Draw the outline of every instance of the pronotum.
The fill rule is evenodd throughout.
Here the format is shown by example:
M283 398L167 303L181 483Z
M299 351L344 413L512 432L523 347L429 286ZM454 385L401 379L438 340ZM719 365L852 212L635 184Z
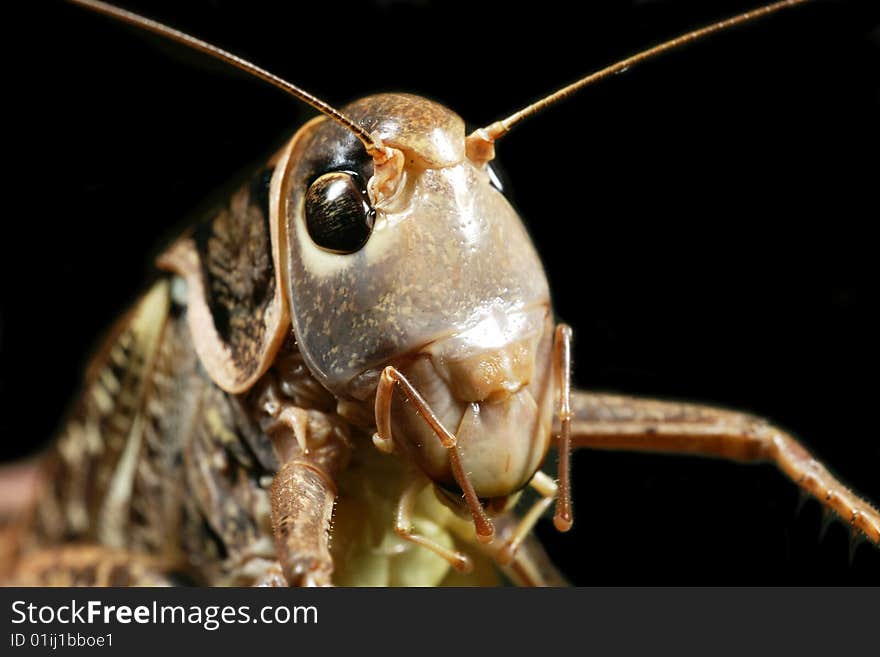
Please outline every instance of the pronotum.
M589 126L586 128L580 128L574 132L574 136L566 136L567 143L576 138L578 133L584 134L588 140L593 139L589 135L591 130ZM485 111L485 113L481 114L480 118L492 119L496 116L497 112L494 112L491 108ZM780 25L784 23L787 16L784 18L781 17L774 20L772 25L774 29L780 29ZM584 356L584 352L585 346L579 343L578 352L580 356ZM725 39L725 44L729 45L735 41L735 35ZM512 97L510 101L510 106L516 106L519 98ZM515 194L522 195L522 192L517 192L517 187L515 179L512 186ZM576 100L569 101L569 103L582 103L586 102L584 98L580 98ZM636 77L632 82L632 84L637 85L639 81L638 73L634 72L633 73ZM545 146L548 148L552 147L556 139L551 139ZM622 85L620 81L616 81L612 84L618 88ZM729 71L736 68L734 66L728 65L725 70ZM568 111L563 107L553 111L559 111L565 113ZM502 162L505 160L505 151L503 151L501 156ZM845 476L849 473L841 467L840 469ZM506 149L514 150L515 146L505 146ZM568 112L567 115L570 119L574 114L573 112ZM515 142L511 141L515 138L512 134L508 139L511 140L510 144ZM539 130L539 127L530 127L529 130ZM565 65L569 67L568 70L572 70L571 67L571 63L570 62ZM288 74L288 77L295 79L297 78L292 74ZM523 138L525 138L525 133L527 132L524 127L523 131ZM713 467L711 466L704 466L700 464L696 467ZM702 262L704 264L705 257L703 257L703 260L698 260L698 262ZM644 256L643 252L639 251L639 256ZM532 95L536 95L539 91L535 91ZM573 70L579 71L582 69L576 68ZM664 34L668 35L673 32L667 32ZM601 229L596 229L600 231L600 237L602 234ZM808 441L813 437L807 436ZM660 464L657 465L658 470L660 470ZM674 62L669 64L670 67L672 67ZM574 288L576 290L579 288L575 285ZM580 330L580 327L576 326L575 328ZM600 126L598 130L604 129ZM193 31L197 31L194 26ZM640 45L634 43L633 46ZM557 298L560 293L556 293ZM662 326L658 328L662 331ZM375 89L374 84L371 88ZM547 141L546 136L543 140ZM548 258L545 254L545 260ZM803 429L800 433L804 433ZM585 516L581 516L582 520ZM606 199L605 203L609 202ZM602 458L601 456L596 458ZM770 66L769 62L767 65ZM540 90L543 91L543 88ZM656 309L656 306L653 307ZM768 30L771 28L767 28ZM681 255L680 253L677 255ZM697 522L696 520L693 522ZM723 280L722 283L723 286Z

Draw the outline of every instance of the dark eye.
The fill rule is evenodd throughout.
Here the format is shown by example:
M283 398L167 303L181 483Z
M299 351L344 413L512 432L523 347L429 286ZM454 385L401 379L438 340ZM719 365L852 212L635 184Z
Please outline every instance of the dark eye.
M367 241L372 231L374 214L359 175L351 172L339 171L324 174L312 183L308 190L305 201L306 226L310 236L317 246L332 252L346 254L358 251Z

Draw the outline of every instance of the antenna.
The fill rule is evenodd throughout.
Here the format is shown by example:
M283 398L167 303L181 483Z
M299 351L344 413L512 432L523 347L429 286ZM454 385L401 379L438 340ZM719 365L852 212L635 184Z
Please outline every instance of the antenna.
M664 53L684 46L708 36L810 1L811 0L782 0L729 18L686 33L630 56L584 77L515 112L507 117L475 131L468 136L466 145L468 158L478 163L486 163L494 158L494 141L508 132L517 124L550 106L572 95L581 89Z
M204 41L151 19L97 0L67 0L72 3L148 31L152 32L232 65L278 88L303 101L349 130L364 144L368 154L380 163L388 159L389 155L380 141L369 134L366 129L344 114L316 96L236 55Z

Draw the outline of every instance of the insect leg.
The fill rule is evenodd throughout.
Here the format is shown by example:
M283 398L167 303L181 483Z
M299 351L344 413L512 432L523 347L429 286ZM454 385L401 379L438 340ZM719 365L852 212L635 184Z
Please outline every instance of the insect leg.
M545 511L552 503L557 494L557 484L543 472L538 470L528 484L542 496L527 513L523 516L510 537L505 542L495 557L499 564L506 565L512 562L514 557L523 541L529 534Z
M573 522L571 498L570 451L571 420L573 416L571 408L571 327L561 323L555 330L553 353L553 369L558 392L558 417L560 421L560 430L558 438L559 464L558 468L559 494L554 520L554 524L558 531L565 532L571 529Z
M469 572L473 569L473 564L470 558L460 552L451 550L424 536L414 533L412 521L412 516L417 497L422 490L430 483L426 480L420 478L412 483L404 490L398 505L395 524L395 531L402 538L430 550L448 562L457 570L464 573Z
M322 469L309 461L298 459L283 464L273 481L271 488L271 517L283 573L291 586L319 586L330 585L333 564L329 549L329 538L328 534L336 493L335 485Z
M270 371L254 398L262 429L270 439L276 457L281 464L272 482L270 498L272 523L279 563L284 577L291 586L330 586L333 564L329 549L329 530L337 492L334 479L343 468L350 452L346 425L333 415L314 409L300 407L282 392L281 385ZM277 584L278 578L269 573L258 581L258 585Z
M762 419L742 413L698 405L583 392L576 392L572 395L574 418L572 424L572 444L576 447L599 449L647 451L704 455L748 462L773 462L792 480L874 543L880 545L880 512L841 483L793 437Z
M10 577L3 585L10 586L170 586L174 583L163 571L159 561L141 553L89 544L79 544L43 549L24 555L16 565Z
M391 426L391 404L395 383L399 386L402 392L413 405L416 411L432 429L448 452L452 471L456 481L463 493L467 505L470 510L478 539L482 542L491 542L494 537L494 526L486 514L467 475L462 466L455 436L449 432L431 410L427 403L415 389L405 376L393 367L389 366L384 369L377 388L375 411L377 431L373 438L374 443L381 451L390 452L393 445Z

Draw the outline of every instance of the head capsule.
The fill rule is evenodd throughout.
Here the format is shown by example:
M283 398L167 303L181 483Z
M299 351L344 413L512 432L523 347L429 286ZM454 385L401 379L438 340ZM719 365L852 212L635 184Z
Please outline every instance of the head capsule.
M370 185L374 164L355 135L323 117L308 123L292 141L281 184L279 237L283 285L299 349L314 376L338 397L370 401L383 367L394 364L412 382L447 428L457 435L464 465L479 496L489 498L510 494L524 485L543 461L549 442L553 390L550 373L552 326L548 286L541 262L518 215L492 183L488 170L465 157L465 124L455 113L431 101L411 95L385 94L363 98L344 108L345 113L403 155L403 166L393 194L380 197ZM452 485L446 450L408 404L395 396L392 421L414 461L437 483Z

